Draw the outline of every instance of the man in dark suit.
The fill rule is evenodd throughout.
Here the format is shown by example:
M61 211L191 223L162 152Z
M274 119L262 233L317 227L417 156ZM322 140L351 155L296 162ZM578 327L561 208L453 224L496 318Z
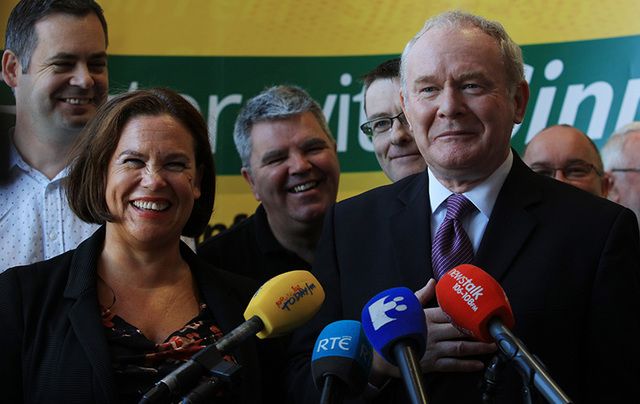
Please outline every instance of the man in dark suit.
M628 344L618 353L621 338L636 336L640 330L637 313L639 291L640 258L638 228L631 211L530 171L509 146L512 127L523 119L530 90L524 78L521 51L499 24L461 12L448 12L430 19L406 47L402 57L402 106L419 148L428 165L427 171L340 203L328 211L313 268L328 297L318 316L294 335L288 369L289 395L295 401L303 402L303 390L310 391L308 371L310 350L321 327L340 318L359 319L364 304L379 291L398 286L413 288L423 304L437 305L432 297L434 281L442 269L433 264L442 253L436 250L442 225L448 220L449 199L466 200L472 204L467 215L453 219L456 237L471 250L471 261L499 281L511 303L516 323L513 331L543 361L552 377L575 402L628 402L638 377L640 352L637 344ZM463 338L437 307L425 308L428 331L427 350L421 362L430 403L480 403L483 362L493 347ZM381 403L408 401L396 371L379 359L373 363L369 391ZM494 403L522 403L522 381L511 365L502 370Z

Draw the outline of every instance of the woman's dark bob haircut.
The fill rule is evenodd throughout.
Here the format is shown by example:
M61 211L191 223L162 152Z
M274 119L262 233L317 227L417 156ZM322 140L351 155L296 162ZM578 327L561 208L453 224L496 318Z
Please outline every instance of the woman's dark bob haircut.
M201 196L195 202L190 216L182 231L182 236L195 237L201 234L210 219L215 197L215 171L212 153L209 141L207 126L202 116L192 105L176 92L162 88L155 88L129 92L116 96L101 107L80 136L72 151L70 159L70 171L66 186L67 197L71 208L79 218L88 223L103 224L114 220L113 215L109 212L105 197L108 166L126 124L135 117L169 115L184 126L192 134L194 141L196 165L202 172L201 187Z

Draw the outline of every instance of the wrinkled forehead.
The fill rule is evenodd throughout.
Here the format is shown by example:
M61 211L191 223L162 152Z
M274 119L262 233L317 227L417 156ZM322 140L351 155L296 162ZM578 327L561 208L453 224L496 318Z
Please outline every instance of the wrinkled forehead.
M505 61L495 39L478 29L472 27L468 29L456 30L448 28L438 28L427 31L415 44L406 56L405 78L407 84L416 81L420 82L446 78L461 79L484 78L496 82L502 81L505 85L508 81Z

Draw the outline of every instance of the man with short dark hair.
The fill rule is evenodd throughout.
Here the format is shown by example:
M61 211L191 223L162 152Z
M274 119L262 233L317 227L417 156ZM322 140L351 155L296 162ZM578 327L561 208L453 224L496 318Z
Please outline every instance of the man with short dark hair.
M435 280L459 264L476 264L499 282L509 300L516 321L513 331L543 363L551 376L575 402L626 402L635 394L639 365L640 349L637 344L625 344L624 353L616 353L621 338L640 334L636 297L640 294L640 256L638 227L630 210L531 171L509 147L513 125L523 120L529 95L521 52L499 23L456 10L432 17L404 49L401 69L403 110L428 169L424 172L338 203L327 212L312 271L325 288L326 300L317 315L293 334L287 378L291 400L302 402L313 388L309 374L311 350L320 330L333 320L360 319L363 308L372 296L392 287L404 286L412 289L425 308L427 327L426 351L420 363L429 403L482 403L483 368L492 351L455 329L433 298ZM397 369L378 358L369 377L369 391L380 403L410 402ZM500 371L491 400L496 403L523 403L523 382L512 363ZM535 403L540 397L535 387L529 386Z
M241 173L249 185L256 199L261 203L254 214L242 222L203 243L198 249L198 254L211 263L221 268L244 275L263 282L281 273L298 269L310 269L314 258L314 251L320 235L325 211L335 202L338 190L339 168L335 141L331 135L321 108L303 89L293 86L276 86L265 90L248 101L237 117L234 133L234 141L242 162Z
M82 222L69 209L62 185L66 175L67 155L73 143L85 125L95 114L97 109L107 98L108 84L107 61L107 26L101 7L93 0L51 0L41 1L23 0L15 6L8 20L4 52L2 56L2 74L5 83L11 87L16 101L16 120L11 139L9 178L0 188L0 272L12 266L27 264L53 257L74 248L95 230L96 226Z
M544 129L535 136L526 147L523 158L524 162L536 173L554 178L601 197L607 197L610 185L609 176L604 174L602 160L595 144L586 134L573 126L561 124L563 125L554 125Z
M361 129L372 141L376 157L383 171L391 181L397 181L409 175L424 171L426 164L415 143L401 108L400 99L400 59L396 58L383 62L363 77L364 87L364 108L368 121L361 125Z

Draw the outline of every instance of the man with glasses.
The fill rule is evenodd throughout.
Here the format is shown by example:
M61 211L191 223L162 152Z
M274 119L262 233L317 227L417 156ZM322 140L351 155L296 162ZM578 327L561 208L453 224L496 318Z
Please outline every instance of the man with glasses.
M640 122L632 122L611 135L607 142L602 150L605 171L611 176L612 186L608 196L609 199L630 209L634 212L640 227Z
M383 62L363 77L365 95L364 96L364 108L368 121L360 126L363 133L369 137L373 144L376 157L383 171L391 181L395 182L409 175L424 171L426 164L418 149L410 132L409 126L402 112L400 101L400 59L396 58Z
M536 135L526 147L523 159L526 164L535 172L569 184L598 196L607 197L610 185L609 177L604 174L602 161L597 148L591 139L586 134L571 126L562 124L548 127Z

